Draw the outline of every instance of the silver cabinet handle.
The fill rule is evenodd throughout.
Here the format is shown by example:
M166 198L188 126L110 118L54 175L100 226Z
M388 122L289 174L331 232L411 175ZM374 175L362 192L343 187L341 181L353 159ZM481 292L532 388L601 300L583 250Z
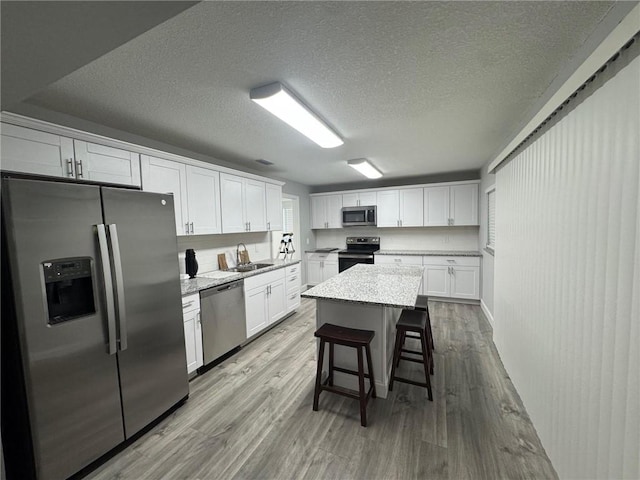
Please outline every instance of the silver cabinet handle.
M117 298L118 311L117 315L119 320L119 338L120 336L119 349L122 351L127 349L128 344L127 337L127 324L125 300L124 289L124 282L121 257L119 246L119 242L116 224L111 224L108 226L111 239L111 246L113 257Z
M290 299L292 300L296 298L296 294L295 294L291 296Z
M447 259L446 261L450 263L455 263L455 260L453 259Z
M69 177L73 177L74 176L73 169L73 159L70 158L66 160L67 168L67 174Z
M104 283L107 317L108 347L108 353L111 355L115 354L117 350L116 342L115 307L113 292L113 284L111 274L111 270L109 262L109 256L106 232L104 224L96 225L100 252L100 257Z
M197 314L197 321L198 325L201 325L201 314L199 311Z
M190 224L190 233L193 234L194 232L194 224L192 221Z
M251 226L250 222L248 222L249 230L250 232L251 230Z
M291 277L290 280L291 281L293 281L297 279L297 276L293 276L295 277Z
M183 309L188 307L192 305L194 302L195 301L191 301L187 303L182 305Z
M187 223L189 222L185 223L185 233L188 234L189 234L189 223Z
M76 168L78 178L83 177L83 173L82 160L76 160Z
M270 223L271 222L267 222L267 230L269 231L271 230Z

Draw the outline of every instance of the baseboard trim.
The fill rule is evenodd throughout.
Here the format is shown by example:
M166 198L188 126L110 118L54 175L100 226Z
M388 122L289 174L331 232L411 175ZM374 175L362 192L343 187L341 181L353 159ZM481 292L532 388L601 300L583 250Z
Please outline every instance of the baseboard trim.
M493 328L495 327L494 323L494 319L492 314L486 305L485 303L481 298L480 303L481 309L484 314L491 325L492 329Z

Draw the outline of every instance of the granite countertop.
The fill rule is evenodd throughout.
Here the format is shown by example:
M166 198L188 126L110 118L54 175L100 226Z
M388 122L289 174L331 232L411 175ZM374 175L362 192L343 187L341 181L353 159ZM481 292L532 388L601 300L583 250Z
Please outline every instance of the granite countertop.
M328 247L326 248L321 248L311 249L305 250L305 253L337 253L337 251L341 249L337 247Z
M357 264L349 269L302 293L301 297L385 306L400 308L414 308L423 277L424 267L414 265L408 266L361 264Z
M180 279L182 296L190 294L197 293L202 290L245 278L275 270L291 265L300 263L300 260L267 259L252 263L272 263L273 266L266 267L248 272L228 272L222 271L202 272L192 279ZM222 275L217 278L210 278L203 276L208 274L214 275Z
M430 256L459 256L480 257L482 256L481 252L477 251L463 251L441 250L380 250L374 254L377 255L396 255L400 256L405 255Z

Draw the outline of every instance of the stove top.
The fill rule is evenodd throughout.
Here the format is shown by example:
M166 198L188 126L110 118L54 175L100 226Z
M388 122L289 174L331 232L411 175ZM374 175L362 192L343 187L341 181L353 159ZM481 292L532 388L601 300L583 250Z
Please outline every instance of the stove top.
M343 250L338 251L338 253L374 253L380 249L380 237L347 237L346 242L347 248Z

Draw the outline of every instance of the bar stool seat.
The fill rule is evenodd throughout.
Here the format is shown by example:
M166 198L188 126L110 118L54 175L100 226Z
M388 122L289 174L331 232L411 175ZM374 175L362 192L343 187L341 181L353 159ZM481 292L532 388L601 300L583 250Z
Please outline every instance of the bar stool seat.
M372 367L370 344L375 335L375 331L356 329L325 323L314 334L320 341L314 397L313 410L318 411L319 396L322 391L327 391L359 400L361 423L363 427L367 427L366 407L370 397L376 398L375 382ZM358 370L356 371L340 367L334 365L334 348L336 344L357 349ZM333 375L335 371L358 376L359 390L355 391L333 385ZM328 376L325 382L321 382L325 343L329 343L329 369ZM364 372L363 355L364 348L367 360L367 373ZM369 390L365 391L365 378L369 379L370 386Z
M427 324L427 313L420 310L413 310L403 309L399 319L396 325L396 338L393 361L390 379L389 391L393 391L393 383L396 381L407 383L427 388L429 401L433 401L432 389L430 379L430 372L433 368L432 352L428 341ZM396 369L401 360L405 360L424 364L425 382L419 382L405 378L396 376ZM412 332L417 334L415 338L420 338L421 351L408 350L404 348L404 341L408 332ZM421 359L406 356L402 355L403 352L408 354L421 355Z

